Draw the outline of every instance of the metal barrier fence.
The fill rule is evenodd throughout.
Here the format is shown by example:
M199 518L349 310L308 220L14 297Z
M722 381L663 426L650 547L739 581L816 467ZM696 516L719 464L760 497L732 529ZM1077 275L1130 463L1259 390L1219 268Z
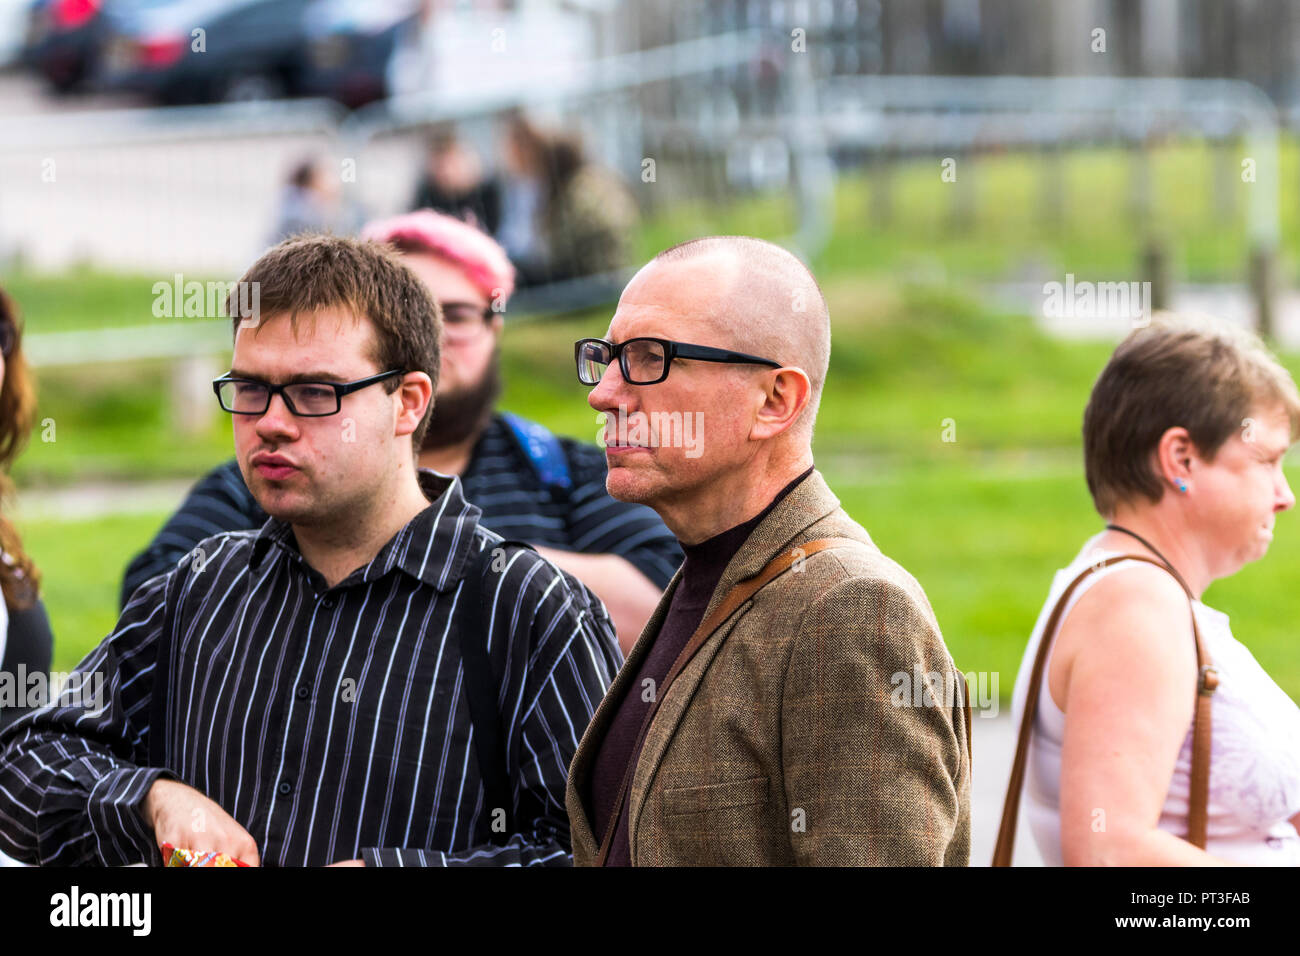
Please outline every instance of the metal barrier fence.
M1262 90L1244 81L1224 80L1101 77L976 77L884 76L831 78L819 85L819 120L833 150L853 150L865 155L891 154L895 156L946 151L959 158L993 146L1050 149L1066 144L1116 143L1132 147L1135 164L1146 162L1146 146L1156 137L1191 133L1202 141L1239 145L1241 153L1255 160L1253 185L1247 210L1247 234L1255 248L1274 248L1279 238L1278 110Z
M1209 141L1240 145L1256 164L1246 217L1261 323L1267 328L1278 234L1278 113L1263 92L1243 82L1169 79L886 76L814 78L809 58L789 54L756 31L702 39L593 61L580 76L518 96L482 95L446 102L433 95L398 97L349 114L330 103L312 101L23 117L0 143L0 250L39 268L57 268L81 261L170 280L174 273L233 279L265 247L280 184L291 162L312 152L338 161L344 198L361 217L395 213L408 207L429 128L452 121L483 155L494 154L496 126L504 113L521 107L581 132L593 157L627 182L642 209L654 215L669 210L706 230L708 215L725 216L728 204L749 195L779 193L788 205L789 244L807 258L814 258L829 238L836 159L842 164L945 151L972 159L990 145L1056 150L1064 144L1109 141L1132 146L1135 184L1144 184L1145 146L1156 133L1187 132ZM37 365L210 355L225 348L223 325L198 326L193 319L160 326L141 302L141 326L107 332L43 333L33 328L27 345ZM511 304L512 317L612 300L628 275L618 271L527 291ZM953 203L971 205L972 176L953 191ZM1059 192L1050 162L1043 164L1046 197ZM889 177L880 166L876 189L888 191Z
M0 139L0 258L43 270L80 264L169 277L175 272L220 279L235 277L268 243L281 188L293 163L307 156L331 157L354 224L364 218L405 210L412 196L427 133L431 125L454 120L486 156L495 152L491 128L509 109L540 110L584 133L588 151L631 185L641 203L653 207L660 193L677 199L724 198L737 189L737 179L702 178L701 172L736 163L734 157L771 147L750 142L747 131L752 118L740 98L719 87L709 92L729 120L721 129L704 111L685 128L671 113L683 89L720 70L752 67L764 53L759 34L742 32L592 61L577 80L518 96L463 97L451 103L434 95L392 99L350 115L332 103L313 101L91 112L16 118L7 124L14 134ZM810 238L825 232L803 223L820 208L792 202L796 236ZM795 103L786 90L810 80L800 68L779 72L778 103ZM802 196L804 164L787 163L781 187ZM659 158L656 189L642 189L642 158ZM678 169L658 125L671 122L674 148L687 159ZM792 155L808 147L785 140L783 148Z
M433 94L394 98L350 114L323 100L25 116L0 143L0 256L42 270L81 264L156 277L163 282L235 278L273 240L270 231L283 182L292 164L312 154L337 164L340 191L351 224L408 209L431 127L450 122L486 157L497 153L494 134L503 115L518 108L580 133L591 157L625 182L643 211L690 208L704 231L716 231L700 211L761 190L782 192L787 202L791 245L811 259L828 236L830 167L816 140L793 136L794 124L773 125L769 118L812 108L812 80L804 57L777 71L758 69L771 50L757 31L694 40L593 61L562 85L550 84L524 95L469 95L450 102ZM141 324L123 328L54 333L31 329L26 344L33 365L63 367L147 358L174 359L174 395L181 421L201 423L212 356L228 349L228 326L169 313L178 322L159 322L148 301L140 302ZM509 304L510 319L612 301L629 276L621 270L525 289ZM776 78L755 92L747 78L765 73Z
M5 121L12 133L0 140L0 254L38 269L60 269L85 262L106 269L170 277L176 270L213 278L236 277L266 243L282 183L292 163L301 156L330 150L345 111L324 101L295 102L53 114ZM148 317L148 303L142 303L142 317Z
M871 164L875 210L890 209L891 162L914 155L948 156L964 170L950 191L954 229L973 229L980 153L993 148L1020 148L1040 153L1039 220L1059 225L1067 189L1061 157L1061 146L1116 144L1128 149L1130 170L1129 209L1136 236L1150 228L1152 204L1151 143L1185 135L1216 145L1219 171L1212 184L1214 207L1221 221L1231 217L1246 163L1250 165L1244 217L1249 256L1240 266L1250 288L1256 327L1266 337L1273 338L1279 281L1280 193L1279 129L1284 118L1263 90L1239 80L1100 77L975 77L885 76L831 78L820 84L817 123L838 160ZM1165 242L1148 238L1136 271L1151 283L1153 308L1167 308L1171 297L1171 255Z

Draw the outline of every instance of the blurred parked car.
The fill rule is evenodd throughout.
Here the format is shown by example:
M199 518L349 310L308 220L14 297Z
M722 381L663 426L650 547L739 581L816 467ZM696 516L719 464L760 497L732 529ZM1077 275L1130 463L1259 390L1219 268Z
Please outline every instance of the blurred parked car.
M304 60L303 91L307 95L328 97L352 108L389 96L386 78L390 58L401 37L416 28L419 6L418 0L318 0L307 13L306 23L308 38L307 53Z
M300 95L305 39L304 13L313 0L141 0L109 10L109 35L95 83L100 89L139 92L165 104L274 99Z
M25 64L39 74L58 92L67 92L81 88L94 71L105 33L105 8L114 5L111 0L35 0L29 9L27 34L22 59Z
M0 68L8 66L16 61L22 53L28 30L32 0L0 0Z

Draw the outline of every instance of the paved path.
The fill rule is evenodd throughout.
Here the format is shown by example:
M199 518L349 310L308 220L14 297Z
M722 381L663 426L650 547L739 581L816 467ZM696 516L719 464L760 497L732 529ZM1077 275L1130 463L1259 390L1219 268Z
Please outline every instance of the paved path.
M1052 276L1042 282L1018 282L970 283L967 290L986 304L1000 307L1012 313L1032 316L1042 329L1061 339L1118 342L1141 320L1125 315L1091 314L1087 315L1047 316L1045 306L1044 281L1062 282L1062 276ZM1255 307L1246 284L1244 280L1235 282L1194 284L1180 282L1173 287L1170 305L1172 311L1208 315L1245 328L1254 329L1256 322ZM1284 287L1279 289L1274 305L1275 334L1280 346L1291 351L1300 348L1300 291Z
M14 495L14 509L19 522L34 520L81 520L111 515L148 513L169 514L177 508L194 482L193 478L151 482L90 482L53 490L19 489Z
M1015 728L1010 717L1009 703L1003 702L996 717L982 717L977 710L972 726L973 772L973 827L971 865L988 866L993 853L1015 747ZM1014 863L1018 866L1040 866L1044 865L1024 818L1023 804L1017 833Z

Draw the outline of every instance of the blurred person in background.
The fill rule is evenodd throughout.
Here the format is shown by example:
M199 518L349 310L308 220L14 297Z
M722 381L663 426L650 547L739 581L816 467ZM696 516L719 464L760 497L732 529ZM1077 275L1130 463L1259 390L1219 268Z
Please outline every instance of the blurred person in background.
M1267 553L1277 515L1295 505L1283 468L1283 457L1300 429L1300 396L1290 375L1251 334L1209 320L1168 317L1132 333L1115 351L1094 387L1082 421L1086 478L1097 511L1106 524L1055 577L1023 658L1013 696L1013 720L1022 725L1040 642L1050 641L1030 732L1024 776L1026 816L1044 860L1050 865L1300 865L1300 710L1231 632L1227 616L1200 601L1207 587ZM1204 850L1193 844L1190 815L1195 703L1208 694L1211 732ZM1193 622L1213 670L1200 674ZM1043 635L1058 604L1057 628Z
M430 138L425 170L417 187L412 210L429 209L446 214L475 226L489 234L495 233L499 224L499 183L485 176L481 160L475 151L458 138L455 128L449 125L436 130Z
M437 58L435 25L438 14L434 0L419 0L414 18L402 26L397 33L394 49L385 68L385 86L391 96L400 96L427 91L435 88L437 76Z
M637 207L626 187L611 173L588 159L577 136L543 131L518 111L507 117L504 143L505 173L501 189L501 222L496 234L519 270L521 286L560 281L609 272L629 264L631 253L630 242L638 220Z
M6 515L0 512L0 588L4 595L0 605L0 729L43 702L28 700L30 674L49 674L52 663L53 638L47 614L39 595L40 575L31 558L24 551L17 531ZM34 390L21 349L21 329L16 311L4 290L0 289L0 464L0 504L9 497L13 489L6 472L26 442L34 420L36 403ZM20 865L0 851L0 867Z
M549 161L547 140L541 131L517 111L507 116L504 129L502 151L504 170L500 190L500 220L495 235L514 265L520 287L546 282L546 244L539 224L546 191L546 180Z
M392 244L439 301L443 317L443 343L438 384L431 420L419 457L420 466L460 477L466 498L483 510L481 522L506 538L528 541L548 558L586 583L606 603L624 651L632 645L682 558L675 539L651 508L614 500L606 490L606 461L601 448L554 435L537 423L495 409L501 389L499 340L505 323L501 312L513 291L513 270L503 251L489 236L451 217L426 210L371 223L364 231L365 237ZM126 570L120 597L122 607L145 580L174 567L205 537L223 531L259 528L268 518L246 487L236 461L230 460L200 480L180 508Z
M561 134L552 138L549 144L549 166L541 218L541 230L546 244L549 281L559 281L615 271L628 265L631 260L631 243L639 218L637 207L626 186L613 173L588 159L580 140L574 134Z
M352 226L342 201L340 178L332 174L324 160L317 158L301 160L294 168L282 193L276 222L269 242L273 245L293 235L321 232L327 233L349 231Z

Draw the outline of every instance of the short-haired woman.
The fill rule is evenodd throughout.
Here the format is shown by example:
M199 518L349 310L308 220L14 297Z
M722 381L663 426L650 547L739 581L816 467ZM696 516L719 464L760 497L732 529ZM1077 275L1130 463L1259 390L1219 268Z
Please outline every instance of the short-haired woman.
M1046 863L1056 865L1300 864L1300 711L1231 632L1228 617L1199 601L1206 587L1267 553L1277 515L1296 503L1282 470L1283 455L1300 430L1300 396L1291 377L1252 335L1209 320L1167 317L1134 332L1118 347L1095 385L1083 421L1086 480L1106 529L1083 544L1074 560L1057 574L1022 661L1012 705L1017 724L1024 713L1032 668L1049 616L1068 585L1092 564L1100 568L1082 579L1065 604L1050 646L1030 738L1024 792L1026 817ZM1204 650L1217 671L1218 687L1209 697L1212 724L1204 850L1189 840L1193 722L1200 678L1193 615ZM1139 555L1157 563L1129 559L1103 564L1120 555Z

